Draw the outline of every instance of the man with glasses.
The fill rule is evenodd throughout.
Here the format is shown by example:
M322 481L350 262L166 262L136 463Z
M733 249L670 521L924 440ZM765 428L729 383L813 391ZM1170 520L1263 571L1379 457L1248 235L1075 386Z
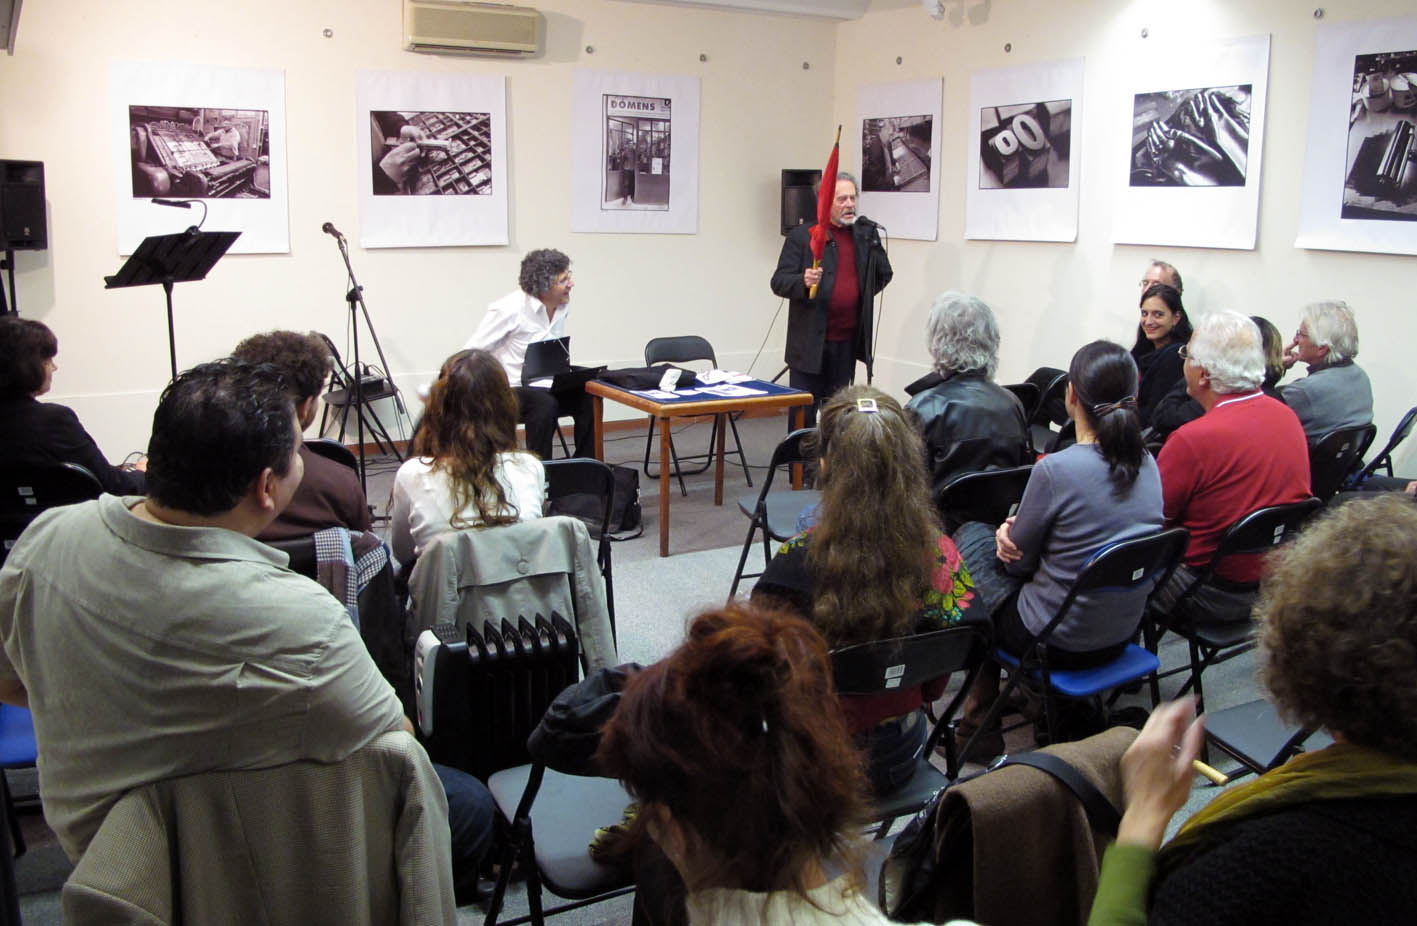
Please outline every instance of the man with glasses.
M502 364L519 402L521 422L525 425L527 449L544 459L550 459L558 417L574 416L575 457L593 456L593 413L589 396L583 391L553 394L549 389L523 385L522 373L528 347L533 343L564 338L573 282L569 257L554 248L529 251L520 265L519 289L491 303L477 330L464 345L464 349L483 349L493 354Z
M1342 301L1325 301L1310 304L1304 308L1300 325L1284 356L1285 368L1301 361L1307 365L1309 375L1281 388L1281 396L1297 415L1310 442L1316 442L1335 430L1366 425L1371 422L1373 407L1371 385L1367 374L1353 361L1358 349L1358 336L1354 315L1350 307Z
M1152 260L1139 283L1139 289L1143 294L1150 285L1161 283L1173 287L1179 293L1183 292L1182 280L1178 270L1172 265L1162 260Z

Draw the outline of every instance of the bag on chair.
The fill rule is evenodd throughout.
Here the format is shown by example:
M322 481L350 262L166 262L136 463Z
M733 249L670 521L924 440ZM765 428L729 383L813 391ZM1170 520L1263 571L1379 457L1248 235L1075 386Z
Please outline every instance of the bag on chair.
M611 465L614 482L608 536L611 541L630 540L643 534L641 506L639 500L639 470L621 465ZM572 493L552 500L546 511L547 515L565 515L575 517L585 523L592 539L599 541L601 531L602 505L601 496L589 493Z

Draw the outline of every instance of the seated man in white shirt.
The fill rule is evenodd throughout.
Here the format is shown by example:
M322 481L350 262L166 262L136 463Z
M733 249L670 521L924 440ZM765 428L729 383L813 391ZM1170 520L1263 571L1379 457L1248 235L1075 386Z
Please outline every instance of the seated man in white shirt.
M522 385L522 371L529 344L564 337L572 284L569 256L552 248L529 251L520 265L519 289L491 303L477 330L464 345L464 349L481 349L492 353L502 364L520 404L520 420L525 426L527 449L549 460L558 417L574 416L575 457L593 456L593 419L590 398L583 392L553 394L548 389Z

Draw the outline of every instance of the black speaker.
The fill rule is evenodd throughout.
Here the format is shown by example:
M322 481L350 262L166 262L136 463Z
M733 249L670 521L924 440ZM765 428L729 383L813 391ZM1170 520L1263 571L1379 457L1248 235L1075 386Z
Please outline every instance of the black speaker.
M23 250L43 250L47 248L47 237L43 163L36 161L0 160L0 248Z
M781 174L781 234L786 235L799 224L815 225L817 205L814 185L821 179L822 170L782 169Z

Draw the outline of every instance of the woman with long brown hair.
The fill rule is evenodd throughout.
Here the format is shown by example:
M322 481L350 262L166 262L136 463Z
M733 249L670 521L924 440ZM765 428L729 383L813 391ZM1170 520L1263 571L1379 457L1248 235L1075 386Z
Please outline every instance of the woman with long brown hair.
M545 486L544 467L534 455L516 449L518 406L501 363L485 350L463 350L448 358L430 391L425 412L412 446L412 456L402 464L395 478L391 511L391 545L396 557L404 564L411 562L434 536L451 531L507 524L541 517Z
M869 386L848 386L829 399L821 410L818 429L810 445L818 459L817 484L822 494L815 524L785 544L771 561L751 594L755 603L789 609L809 619L831 648L936 630L959 623L967 617L974 587L956 548L941 527L929 493L923 444L917 428L893 397ZM841 699L849 727L869 753L872 784L878 791L889 791L908 780L915 751L927 733L919 707L942 694L945 678L924 686L880 696Z

